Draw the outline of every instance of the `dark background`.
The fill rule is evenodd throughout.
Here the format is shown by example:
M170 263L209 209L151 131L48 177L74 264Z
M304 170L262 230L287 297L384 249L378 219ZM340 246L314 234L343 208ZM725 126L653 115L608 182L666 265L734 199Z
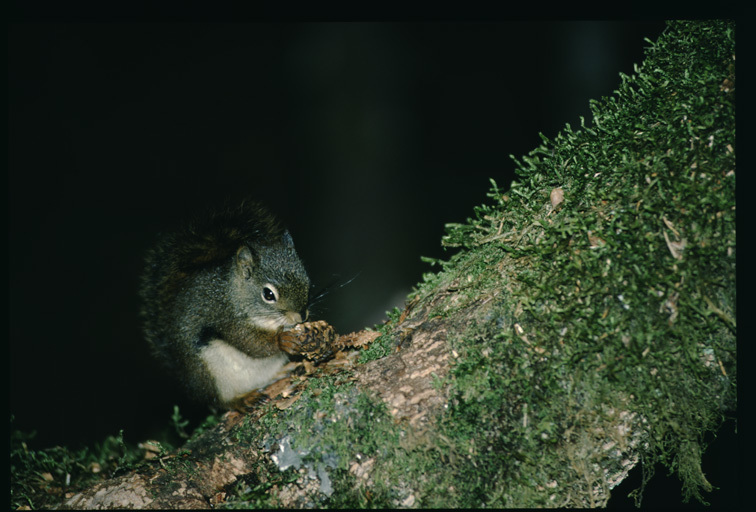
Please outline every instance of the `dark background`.
M343 287L335 287L313 314L345 333L381 322L429 269L419 256L448 257L439 246L446 222L463 222L485 198L492 177L506 187L514 175L509 153L519 157L540 144L539 131L552 138L567 123L579 127L579 116L591 119L587 101L610 95L619 83L619 72L630 74L643 59L644 37L655 40L664 28L663 22L359 23L16 23L9 25L10 346L10 402L14 428L38 431L34 446L90 444L123 429L127 443L162 435L176 403L195 425L208 411L191 403L153 361L139 330L136 290L144 252L160 232L221 201L251 196L265 202L286 221L317 289L355 279ZM727 486L726 460L735 450L733 434L715 441L705 469L715 485ZM679 485L674 477L667 494L673 504L679 503Z

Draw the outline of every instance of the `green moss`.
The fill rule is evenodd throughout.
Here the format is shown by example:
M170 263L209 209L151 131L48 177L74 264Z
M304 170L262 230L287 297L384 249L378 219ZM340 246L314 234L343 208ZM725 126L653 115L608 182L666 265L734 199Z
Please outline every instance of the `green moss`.
M379 485L368 494L356 485L355 478L349 471L352 462L378 457L382 458L397 445L400 431L394 423L383 402L358 391L354 384L344 381L344 376L338 376L311 377L301 398L284 411L270 405L258 421L246 421L238 436L240 443L249 444L269 453L274 463L259 469L255 477L257 485L246 485L245 493L227 495L227 507L267 507L280 505L272 500L267 492L274 484L279 486L296 481L301 485L315 481L308 503L312 506L340 506L359 507L388 505L387 499L395 490Z
M273 463L266 461L261 463L259 471L240 476L225 488L227 498L223 503L216 506L216 508L227 509L270 509L279 506L272 490L293 483L298 479L299 475L294 471L280 472Z
M451 376L452 404L441 431L449 446L445 453L474 454L446 465L425 488L426 504L433 506L531 506L580 505L589 490L606 482L580 482L586 453L570 453L590 446L562 442L571 433L612 419L600 417L628 409L645 419L643 459L648 466L660 462L679 473L685 501L712 488L699 469L704 433L717 429L727 412L735 409L735 207L734 24L717 22L672 22L633 76L621 75L621 84L613 97L591 102L593 122L574 131L569 125L552 141L542 135L543 144L516 163L519 178L505 194L492 179L491 204L481 205L466 224L448 225L444 245L463 249L441 265L441 272L428 275L413 296L423 301L453 283L456 303L435 302L434 312L441 315L470 308L475 321L451 343L460 356ZM556 206L549 200L552 189L562 189L565 200ZM548 492L571 481L576 491Z
M475 208L475 217L462 224L448 225L443 244L462 249L447 261L427 260L441 269L429 274L410 297L420 311L457 323L458 330L448 330L450 347L457 356L446 385L450 406L435 430L422 433L392 420L379 401L325 379L311 380L311 394L264 426L266 447L285 439L304 465L326 465L336 493L312 502L328 506L519 507L600 505L612 485L595 468L607 463L607 454L596 447L611 446L640 453L648 478L658 461L681 476L684 501L711 489L700 469L704 433L716 430L727 413L735 410L735 224L734 31L731 22L673 22L632 77L621 75L621 85L612 97L592 102L593 123L564 131L516 162L519 179L505 193L492 179L491 203ZM382 336L361 359L361 363L392 353L398 341L393 334L402 314L396 309L381 330ZM373 463L369 483L357 478L347 465L361 460ZM553 189L564 191L562 203L551 203ZM633 425L626 433L617 425Z
M186 450L179 450L178 457L166 457L173 449L172 445L188 437L184 430L188 423L180 414L178 407L174 407L172 416L159 436L163 441L150 440L151 450L157 454L156 458L146 459L144 448L124 441L123 430L116 436L107 436L104 441L77 448L57 446L44 449L33 449L34 432L26 433L13 429L13 416L11 421L11 507L29 506L33 509L46 508L60 505L67 493L78 492L106 479L118 476L132 470L140 471L146 467L157 464L167 470L167 476L179 471L190 476L195 473L193 466L182 457L187 454ZM214 425L219 421L217 416L208 416L192 434L193 438Z
M24 505L33 509L46 508L57 505L63 500L65 493L85 488L108 476L133 467L141 457L140 449L124 444L122 431L118 436L108 436L102 443L95 443L90 447L75 449L58 446L40 450L31 449L30 445L36 433L25 433L11 428L10 445L10 471L11 475L10 496L10 506L13 510Z
M401 313L400 308L395 308L387 314L388 322L378 327L378 331L382 334L377 338L365 349L361 351L358 358L358 363L363 364L375 360L390 354L396 349L396 342L389 334L389 323L398 321Z

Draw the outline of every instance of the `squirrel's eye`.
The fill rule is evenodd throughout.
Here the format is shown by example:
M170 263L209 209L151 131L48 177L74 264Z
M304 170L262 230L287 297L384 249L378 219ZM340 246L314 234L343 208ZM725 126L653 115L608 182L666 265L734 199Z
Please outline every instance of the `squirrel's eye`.
M276 302L278 299L278 293L275 287L271 285L266 285L262 291L262 297L265 302L272 303Z

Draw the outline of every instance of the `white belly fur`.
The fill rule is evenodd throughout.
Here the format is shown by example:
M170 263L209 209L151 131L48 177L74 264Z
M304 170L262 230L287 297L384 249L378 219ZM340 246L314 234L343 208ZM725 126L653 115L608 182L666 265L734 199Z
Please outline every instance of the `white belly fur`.
M219 396L223 401L227 402L236 397L258 388L265 386L273 381L279 371L287 363L287 356L282 353L278 355L259 359L252 358L228 344L220 340L214 340L202 349L201 356L214 379Z

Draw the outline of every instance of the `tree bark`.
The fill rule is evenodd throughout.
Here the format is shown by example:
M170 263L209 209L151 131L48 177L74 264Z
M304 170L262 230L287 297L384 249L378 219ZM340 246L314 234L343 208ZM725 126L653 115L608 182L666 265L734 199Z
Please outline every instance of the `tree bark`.
M70 496L59 508L66 509L138 508L143 509L190 509L207 508L225 501L224 489L238 480L257 474L260 466L271 459L272 454L240 441L245 419L259 420L262 408L245 415L234 412L226 413L220 423L191 440L181 448L158 458L148 467L142 467L103 482ZM355 364L357 352L346 347L366 347L379 333L367 331L339 337L335 343L342 349L337 358L320 366L325 373L349 372L359 388L381 397L395 421L405 421L417 436L430 430L448 404L444 391L433 385L434 379L446 376L455 357L447 342L448 333L463 322L470 311L462 310L452 318L429 317L428 312L434 306L433 301L425 305L410 304L394 331L401 341L394 353L365 364ZM640 442L637 415L628 411L608 411L610 420L586 430L568 432L565 450L590 448L596 452L603 452L604 464L582 466L585 490L583 502L560 503L555 492L555 505L605 506L609 496L609 490L623 480L638 461L636 449ZM319 487L301 477L296 483L272 489L280 506L299 507L311 503L307 498ZM266 390L275 406L283 410L299 397L298 390L291 389L291 378L286 378L272 385ZM349 471L363 481L371 481L373 460L360 461L354 459ZM575 454L575 460L588 460L587 453ZM397 505L412 505L411 499Z

